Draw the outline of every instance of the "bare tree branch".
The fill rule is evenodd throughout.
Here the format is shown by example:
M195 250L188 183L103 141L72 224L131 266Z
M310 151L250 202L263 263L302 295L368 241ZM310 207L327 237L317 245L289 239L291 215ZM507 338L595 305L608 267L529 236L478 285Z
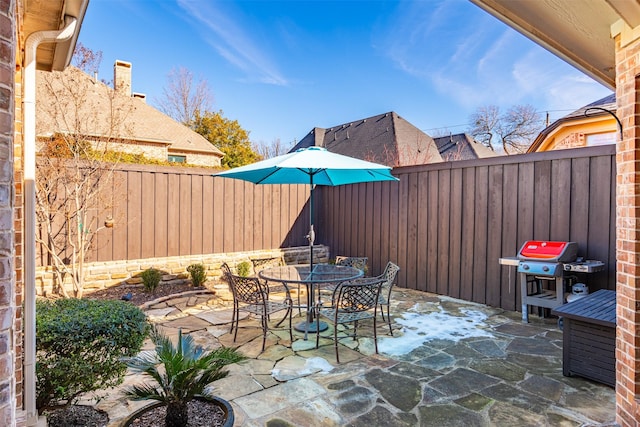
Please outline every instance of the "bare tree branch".
M544 127L543 119L532 105L514 105L504 114L500 113L499 107L490 105L479 107L475 113L470 116L472 126L468 131L474 138L493 150L500 149L507 154L524 153L529 146Z
M200 79L195 83L193 75L187 68L181 67L180 68L171 70L167 77L167 84L163 91L163 96L155 102L159 110L176 120L188 126L193 127L197 112L203 113L212 110L213 102L213 95L206 80Z

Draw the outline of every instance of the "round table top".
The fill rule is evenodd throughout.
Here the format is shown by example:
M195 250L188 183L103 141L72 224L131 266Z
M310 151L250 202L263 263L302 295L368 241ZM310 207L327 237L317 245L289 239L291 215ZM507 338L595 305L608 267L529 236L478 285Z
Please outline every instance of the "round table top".
M263 269L259 274L262 279L290 283L324 283L349 280L352 280L363 276L363 271L353 267L328 264L314 264L312 272L309 264L294 265L278 266Z

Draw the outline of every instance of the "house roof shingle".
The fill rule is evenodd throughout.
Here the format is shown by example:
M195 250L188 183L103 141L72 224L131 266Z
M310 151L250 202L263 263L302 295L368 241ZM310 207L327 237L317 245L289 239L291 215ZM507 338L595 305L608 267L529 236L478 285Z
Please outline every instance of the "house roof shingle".
M202 136L149 105L140 99L116 93L114 89L91 77L75 67L69 66L64 72L37 73L37 136L43 136L53 132L72 133L81 132L87 135L104 138L116 138L135 143L165 144L172 152L185 151L202 153L222 157L223 153ZM52 99L47 84L53 87L58 98ZM72 114L77 123L67 124ZM56 103L58 107L52 107L52 102Z
M342 124L328 128L315 128L304 137L291 151L312 146L321 146L333 152L383 164L393 167L434 163L445 161L473 159L496 156L495 152L481 144L467 134L458 134L434 139L394 112L388 112L379 115Z
M315 128L304 137L291 151L315 145L324 147L328 150L337 153L390 166L400 166L430 163L443 161L432 138L394 112L388 112L382 114L326 128Z
M498 156L497 153L474 139L472 136L465 133L460 133L447 136L433 138L441 155L445 161L462 160L470 160L474 159Z

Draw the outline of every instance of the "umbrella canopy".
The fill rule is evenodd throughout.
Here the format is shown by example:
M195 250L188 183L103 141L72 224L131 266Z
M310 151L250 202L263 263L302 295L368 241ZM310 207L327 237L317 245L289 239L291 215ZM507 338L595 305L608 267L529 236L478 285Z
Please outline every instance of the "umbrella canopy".
M297 151L219 173L214 176L225 177L244 180L258 184L307 184L311 185L310 208L310 229L308 237L310 245L310 262L313 266L312 249L315 237L312 218L313 204L313 189L315 185L335 186L365 182L384 181L397 181L398 179L392 175L390 167L330 152L323 148L314 146L297 150Z
M397 180L391 173L391 168L386 166L330 152L323 148L314 146L297 150L297 151L219 173L216 176L240 179L258 184L309 184L333 186L376 181Z

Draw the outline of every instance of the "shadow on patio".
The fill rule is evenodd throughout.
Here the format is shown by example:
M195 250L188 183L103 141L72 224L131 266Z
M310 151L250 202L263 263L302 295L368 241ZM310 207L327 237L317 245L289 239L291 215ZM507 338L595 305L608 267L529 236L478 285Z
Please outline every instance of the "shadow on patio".
M300 332L294 332L294 345L289 342L288 331L271 331L267 339L267 349L261 354L262 337L260 328L241 328L235 345L228 329L231 314L229 297L224 287L218 287L216 296L196 294L149 305L147 311L150 320L160 325L172 337L180 329L193 335L198 343L206 348L236 346L251 359L230 367L230 375L214 384L216 394L231 402L236 416L236 425L249 426L466 426L606 426L615 425L615 394L612 388L577 377L563 377L562 372L562 332L557 328L555 319L532 318L531 324L521 324L521 314L417 291L398 289L393 292L392 313L395 337L390 336L386 323L378 322L380 355L374 354L370 330L363 329L357 342L347 338L340 347L341 364L336 364L332 340L321 340L320 349L315 349L315 335L304 341ZM115 393L95 405L108 412L112 426L117 426L122 418L146 403L126 401ZM255 321L245 318L240 326L248 326ZM135 382L138 378L128 375L125 384Z

